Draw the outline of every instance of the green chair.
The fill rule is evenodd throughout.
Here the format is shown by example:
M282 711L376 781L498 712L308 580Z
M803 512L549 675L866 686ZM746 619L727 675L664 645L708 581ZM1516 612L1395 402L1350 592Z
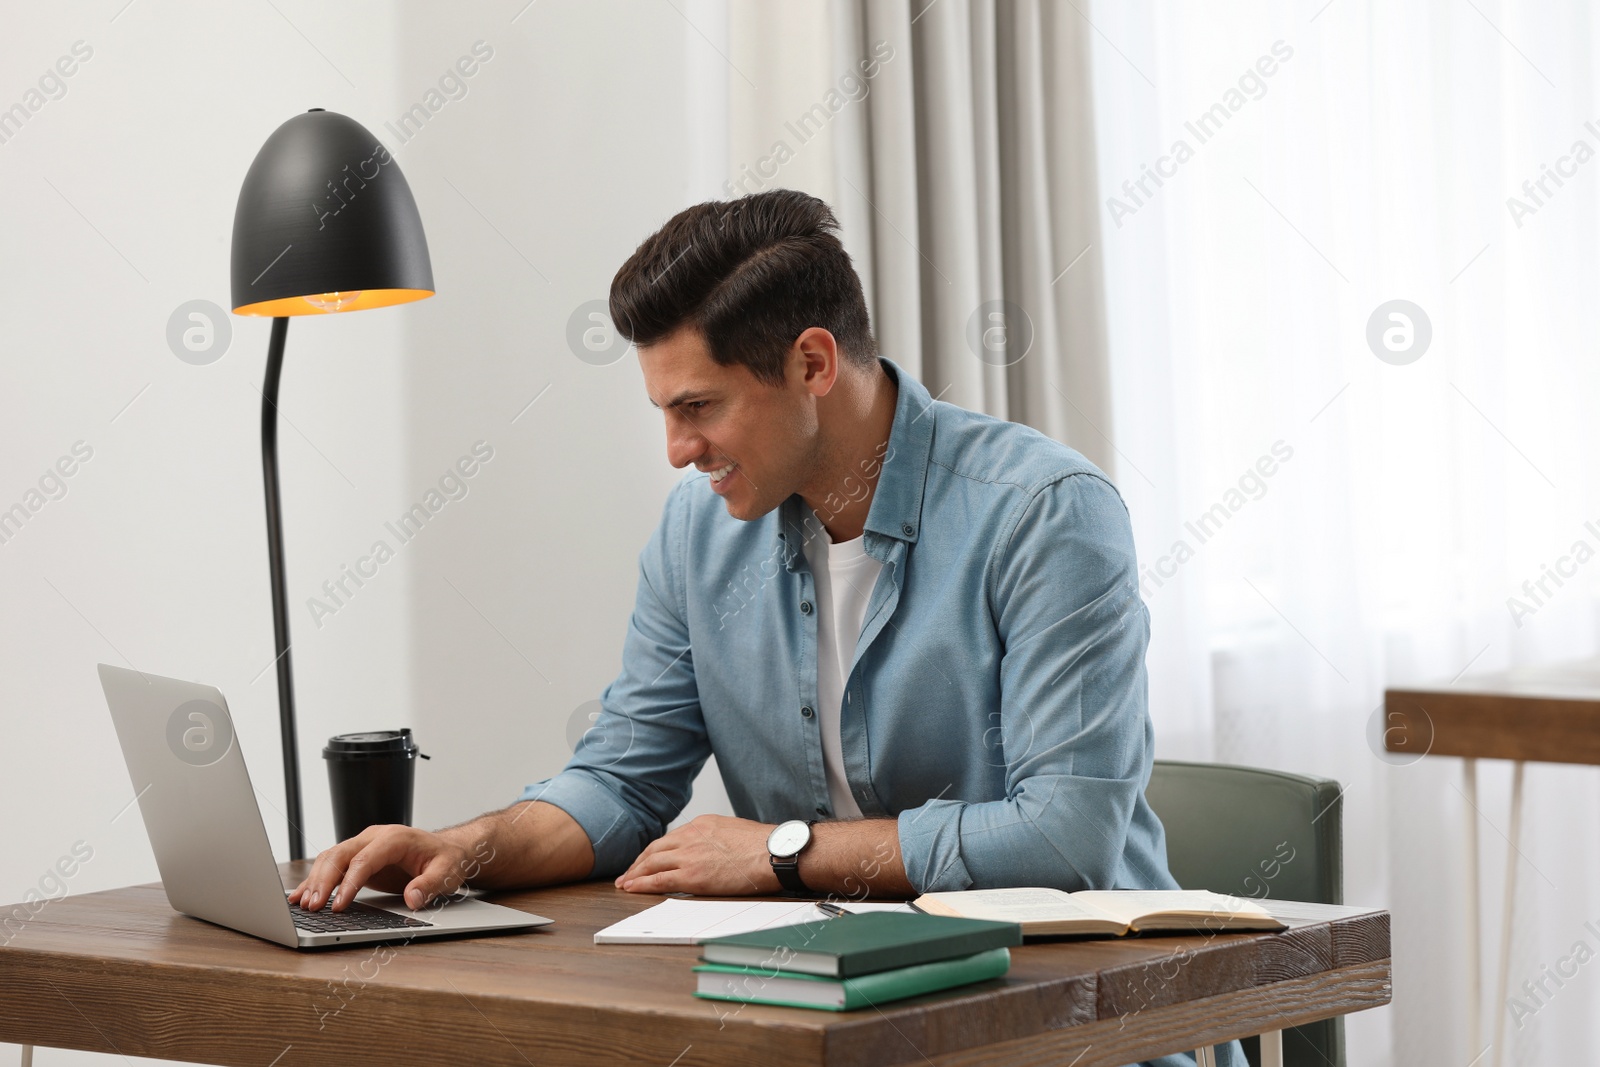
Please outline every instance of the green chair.
M1253 767L1155 760L1146 798L1164 825L1170 871L1180 886L1248 897L1334 904L1342 904L1342 793L1336 781ZM1282 1031L1283 1067L1345 1067L1343 1020L1337 1017ZM1251 1037L1242 1042L1251 1067L1261 1066L1260 1039Z

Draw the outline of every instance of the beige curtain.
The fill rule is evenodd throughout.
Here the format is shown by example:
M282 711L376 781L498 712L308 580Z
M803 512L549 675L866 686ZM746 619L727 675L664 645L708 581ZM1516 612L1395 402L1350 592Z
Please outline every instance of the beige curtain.
M806 188L833 204L864 282L883 354L911 370L937 397L1029 425L1080 450L1112 474L1109 378L1107 370L1086 26L1070 5L976 0L814 0L797 4L730 4L730 135L735 193L782 186ZM794 149L787 160L753 168L744 164L785 155L779 144Z

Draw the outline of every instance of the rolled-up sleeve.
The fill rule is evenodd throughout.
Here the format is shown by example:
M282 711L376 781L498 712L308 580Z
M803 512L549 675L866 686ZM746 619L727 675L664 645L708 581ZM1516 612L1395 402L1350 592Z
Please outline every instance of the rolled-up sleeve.
M683 574L685 482L668 499L660 524L640 555L638 589L624 647L621 674L601 693L601 709L560 775L526 786L519 799L547 801L567 812L585 830L596 855L590 877L612 877L624 870L648 843L661 835L690 798L693 780L711 753L699 703L687 624Z
M1149 634L1148 615L1140 596L1130 527L1125 507L1111 484L1092 474L1071 474L1043 486L1021 505L1011 532L996 545L987 575L991 609L1002 646L1000 727L1005 763L1005 798L981 803L939 798L899 814L898 831L907 876L919 892L1005 886L1052 886L1067 890L1119 888L1130 821L1149 774L1152 756L1144 660Z

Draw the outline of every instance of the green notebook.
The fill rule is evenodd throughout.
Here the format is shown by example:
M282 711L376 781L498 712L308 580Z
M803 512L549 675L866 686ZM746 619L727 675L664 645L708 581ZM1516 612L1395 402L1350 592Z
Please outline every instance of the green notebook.
M842 979L784 972L766 968L703 964L693 969L700 977L695 995L701 998L839 1011L849 1011L992 979L1007 973L1010 958L1008 948L998 947L975 954Z
M707 940L702 945L702 958L708 963L829 977L848 978L1022 944L1021 926L1013 923L888 911L845 915L823 921L799 924Z

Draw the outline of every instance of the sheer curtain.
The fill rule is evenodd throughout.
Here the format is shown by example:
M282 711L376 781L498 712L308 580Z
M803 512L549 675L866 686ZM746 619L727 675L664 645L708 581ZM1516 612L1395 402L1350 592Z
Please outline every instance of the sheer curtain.
M875 321L884 351L917 374L933 394L963 406L1023 422L1075 445L1102 465L1110 459L1108 376L1106 372L1103 299L1097 271L1078 269L1098 239L1086 28L1063 4L953 0L934 5L880 0L832 0L835 64L844 65L858 55L892 55L860 109L847 117L835 139L837 190L852 253L872 280Z
M917 376L937 398L1029 424L1072 444L1109 470L1112 453L1103 294L1089 255L1099 240L1086 27L1066 5L985 0L812 0L788 5L732 5L733 158L731 193L778 187L805 188L833 204L868 294L881 351Z
M1572 0L1521 9L1489 0L1380 5L1340 0L1176 8L1147 2L983 3L979 0L818 0L773 8L731 5L730 74L734 177L879 39L896 48L862 98L847 101L794 157L731 192L783 185L811 190L839 207L887 349L955 403L1030 422L1085 452L1112 473L1131 510L1152 620L1151 699L1159 756L1257 764L1335 778L1345 785L1346 900L1389 907L1394 914L1395 1004L1349 1018L1350 1063L1463 1066L1475 1061L1466 1036L1464 801L1459 760L1385 763L1375 739L1383 687L1597 652L1600 561L1532 604L1522 587L1582 541L1600 551L1594 404L1599 395L1590 310L1600 278L1595 246L1600 167L1600 105L1591 71L1597 36L1586 7ZM1600 797L1594 768L1529 767L1510 976L1513 991L1574 948L1600 914ZM1600 1040L1600 968L1581 971L1534 1015L1508 1021L1504 1063L1586 1063ZM962 353L963 312L997 292L1043 322L1048 345L1001 369ZM1488 763L1479 771L1486 996L1497 959L1509 768ZM1085 249L1057 287L1037 287L1041 264L1057 272ZM1505 1005L1484 1004L1486 1039Z
M1394 913L1395 1005L1350 1019L1351 1063L1468 1064L1482 1051L1466 1047L1461 761L1388 765L1372 751L1383 687L1596 652L1596 577L1581 569L1530 615L1507 602L1580 540L1600 545L1583 524L1596 516L1593 323L1599 124L1592 70L1596 33L1583 3L1516 7L1484 1L1398 5L1239 3L1203 11L1106 2L1081 9L1096 31L1093 62L1105 270L1119 482L1132 507L1153 621L1151 663L1159 749L1327 775L1345 783L1347 900L1388 905ZM1513 991L1589 936L1583 922L1600 916L1596 771L1535 764L1529 768L1511 977ZM1577 1063L1593 1059L1600 976L1582 975L1508 1033L1502 1063ZM1491 763L1481 773L1486 970L1497 961L1508 771ZM1485 1004L1485 1040L1505 1005Z

